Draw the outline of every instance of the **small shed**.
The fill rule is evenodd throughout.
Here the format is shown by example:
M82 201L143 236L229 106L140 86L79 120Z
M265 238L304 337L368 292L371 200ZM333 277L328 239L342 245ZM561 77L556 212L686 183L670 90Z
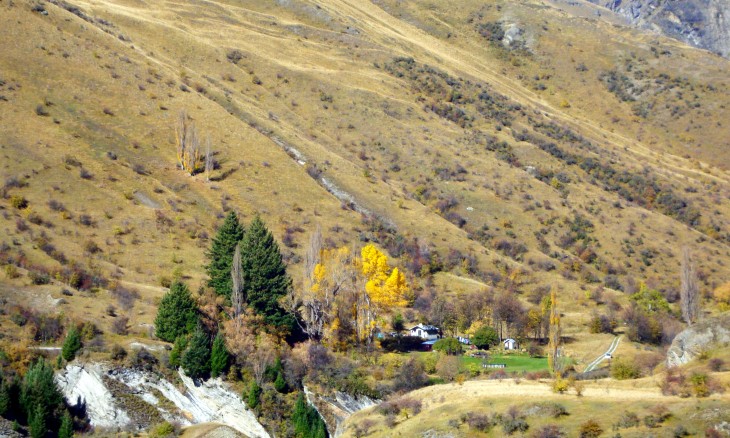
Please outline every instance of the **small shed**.
M433 349L433 345L438 341L436 340L430 340L422 343L421 346L422 351L432 351Z
M506 338L508 339L503 340L503 346L505 350L514 350L518 349L518 345L517 341L511 338Z

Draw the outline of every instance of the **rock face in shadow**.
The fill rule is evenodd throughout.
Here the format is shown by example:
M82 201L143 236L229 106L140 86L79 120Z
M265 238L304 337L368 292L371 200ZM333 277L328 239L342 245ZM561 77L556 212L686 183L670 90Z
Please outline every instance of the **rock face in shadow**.
M680 40L697 47L709 50L726 58L730 58L730 1L724 0L610 0L588 0L594 3L607 8L627 18L630 22L638 27L659 30L666 35Z
M702 352L717 348L725 348L730 346L730 312L715 318L711 318L686 329L677 335L673 341L667 353L667 365L671 367L685 364L699 356Z

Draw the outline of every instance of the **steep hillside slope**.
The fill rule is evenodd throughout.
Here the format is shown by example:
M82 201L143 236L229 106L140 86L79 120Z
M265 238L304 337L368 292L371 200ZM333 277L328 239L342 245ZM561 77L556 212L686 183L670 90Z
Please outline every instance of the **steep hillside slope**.
M150 311L129 316L141 331L150 323L161 277L188 276L200 285L210 235L227 209L239 210L246 222L258 211L286 247L286 256L296 276L308 234L319 223L333 246L374 239L405 264L414 276L443 270L474 279L473 289L491 286L527 292L545 284L558 284L572 303L584 303L586 285L632 290L643 280L676 299L680 247L689 246L697 256L706 290L730 277L730 218L727 127L728 61L669 40L592 19L579 18L538 2L481 2L465 0L444 5L417 2L332 0L260 2L95 1L0 2L0 40L6 48L0 56L0 106L3 190L2 258L36 275L43 271L83 289L100 286L99 297L115 283L139 288ZM174 129L180 111L188 112L203 138L209 136L218 166L208 182L204 173L190 177L176 167ZM10 297L38 291L25 276L4 281ZM102 314L106 303L75 296L93 310L68 305L71 315ZM588 318L584 308L575 306L575 322ZM459 292L449 280L443 289Z

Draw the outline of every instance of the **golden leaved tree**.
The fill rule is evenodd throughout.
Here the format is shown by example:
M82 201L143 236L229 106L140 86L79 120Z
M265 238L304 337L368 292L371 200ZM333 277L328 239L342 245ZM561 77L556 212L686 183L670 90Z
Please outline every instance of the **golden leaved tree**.
M387 260L387 256L373 245L368 243L361 251L361 272L366 281L365 292L360 298L357 303L358 338L362 341L371 342L378 324L378 316L393 308L407 305L406 295L408 291L408 285L404 275L398 268L391 269Z

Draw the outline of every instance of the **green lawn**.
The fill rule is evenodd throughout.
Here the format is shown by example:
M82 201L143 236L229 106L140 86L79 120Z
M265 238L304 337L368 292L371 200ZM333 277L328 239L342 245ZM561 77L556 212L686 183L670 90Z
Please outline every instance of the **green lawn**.
M546 370L548 369L547 358L542 357L534 358L527 355L509 354L511 355L495 354L490 354L487 363L493 364L502 363L506 364L506 368L502 368L505 372L524 371L529 372ZM462 366L466 367L472 364L476 364L481 367L481 365L484 359L480 358L474 358L466 356L462 356ZM497 369L486 369L491 371Z

